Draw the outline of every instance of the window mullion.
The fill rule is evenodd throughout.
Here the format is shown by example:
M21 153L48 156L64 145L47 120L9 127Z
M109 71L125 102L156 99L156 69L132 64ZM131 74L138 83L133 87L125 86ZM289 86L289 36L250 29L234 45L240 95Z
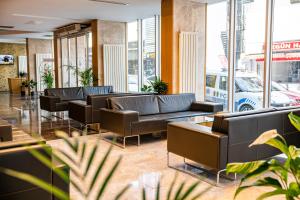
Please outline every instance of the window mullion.
M267 3L266 10L266 22L265 41L265 48L264 55L265 59L264 66L264 90L263 107L267 109L270 105L271 101L271 69L272 55L273 31L273 22L274 4L274 0L267 0L266 3Z
M233 112L234 110L235 105L234 100L235 84L235 60L236 56L235 53L236 29L235 23L236 19L236 0L230 0L230 5L229 3L230 9L230 13L229 32L229 47L228 54L229 52L228 61L228 106L228 112Z

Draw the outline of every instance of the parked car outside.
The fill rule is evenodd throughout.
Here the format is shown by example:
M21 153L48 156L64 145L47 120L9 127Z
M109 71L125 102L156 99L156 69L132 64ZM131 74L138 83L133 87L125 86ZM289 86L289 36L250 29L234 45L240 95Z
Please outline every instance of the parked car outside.
M257 75L253 73L237 72L235 79L235 110L240 112L250 110L254 110L262 108L263 104L263 87L261 79ZM228 72L207 72L206 79L206 100L215 102L222 103L227 107L227 86ZM294 105L296 101L288 96L288 95L279 90L275 89L271 93L271 106L276 107L284 107Z

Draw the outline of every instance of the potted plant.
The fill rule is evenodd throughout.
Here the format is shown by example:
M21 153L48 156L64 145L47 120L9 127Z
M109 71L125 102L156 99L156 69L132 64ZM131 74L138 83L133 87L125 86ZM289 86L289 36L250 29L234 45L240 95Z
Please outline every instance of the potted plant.
M45 85L47 89L53 88L54 78L52 71L50 67L46 68L42 76L42 80Z
M22 80L21 87L21 96L25 96L26 94L26 90L28 93L29 81L27 80L23 81Z
M31 80L29 81L29 85L30 95L33 96L34 96L35 91L34 93L34 91L37 85L37 82L33 80Z
M85 87L90 86L92 85L94 80L95 80L95 77L92 71L92 68L89 68L83 71L79 71L77 72L80 78L81 85Z
M146 92L154 92L160 95L164 95L167 94L168 90L168 84L160 79L161 78L155 77L155 80L153 81L149 81L149 84L151 85L144 85L141 89L141 91Z

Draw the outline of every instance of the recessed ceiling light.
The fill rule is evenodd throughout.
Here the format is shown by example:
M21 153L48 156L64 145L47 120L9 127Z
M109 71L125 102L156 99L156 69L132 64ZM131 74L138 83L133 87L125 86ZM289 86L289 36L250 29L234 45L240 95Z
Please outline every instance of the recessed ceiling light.
M116 1L102 0L88 0L91 1L102 3L110 4L121 5L126 6L130 4L128 3L120 2Z

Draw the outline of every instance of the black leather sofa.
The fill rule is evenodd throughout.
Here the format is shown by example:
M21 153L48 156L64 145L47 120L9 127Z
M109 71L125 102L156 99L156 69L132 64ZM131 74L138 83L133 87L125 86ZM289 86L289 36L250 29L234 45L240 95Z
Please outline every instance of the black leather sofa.
M25 141L21 142L8 142L0 144L0 167L15 170L21 172L27 173L35 176L49 183L51 183L65 192L69 195L69 184L66 183L51 170L39 161L29 153L28 148L32 148L38 151L46 156L49 156L40 145L35 141ZM31 184L13 177L0 173L0 200L31 200L35 199L52 200L56 200L55 196ZM65 170L68 174L68 169L61 165L55 165ZM23 145L31 145L26 147Z
M139 142L140 135L145 134L166 131L168 122L177 119L183 120L190 117L210 115L223 110L222 104L211 103L209 102L196 102L195 94L180 94L176 95L151 95L139 96L117 97L113 97L109 98L109 103L112 109L101 109L101 128L114 132L123 137L123 147L125 147L126 138L131 137L138 137L138 144Z
M151 94L149 93L111 93L113 94L94 95L90 95L88 96L86 101L81 101L83 100L69 102L69 118L81 123L82 125L87 126L93 124L100 124L101 120L101 114L100 109L105 108L110 108L108 104L108 99L111 97L133 96L137 96Z
M265 145L249 148L250 144L263 133L267 131L276 129L286 140L289 145L294 145L300 148L300 134L292 125L289 120L288 115L291 111L300 116L300 108L275 108L273 109L265 109L257 111L249 111L240 113L224 114L219 114L215 115L212 127L202 125L183 122L176 122L168 124L168 143L167 147L168 151L213 169L220 172L225 169L228 163L241 162L246 162L267 159L280 153L278 150L272 147Z
M45 110L51 112L55 112L68 111L68 105L70 101L79 100L86 100L89 95L93 95L108 94L113 93L113 87L111 86L99 86L95 87L82 87L64 88L60 88L46 89L44 92L45 96L40 96L40 106L42 110Z

